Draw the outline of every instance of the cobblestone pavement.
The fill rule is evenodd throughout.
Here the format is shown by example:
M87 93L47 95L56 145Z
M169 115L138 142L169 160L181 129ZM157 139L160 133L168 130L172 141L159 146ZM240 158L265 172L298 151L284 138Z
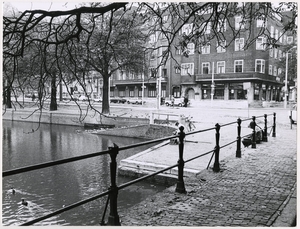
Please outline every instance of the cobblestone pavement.
M274 223L279 215L282 213L288 201L295 192L296 186L296 154L297 150L296 137L296 128L292 129L283 125L277 129L277 134L275 138L269 136L268 141L257 145L257 149L248 148L244 150L241 158L235 158L234 154L226 158L220 162L221 171L217 174L211 170L203 170L197 177L191 178L185 178L185 182L186 194L180 194L175 192L176 185L169 188L163 192L151 197L123 212L119 212L120 219L123 226L145 226L149 225L154 226L286 226L286 224L281 225L280 221L275 225ZM296 207L292 207L286 214L294 218L296 215Z

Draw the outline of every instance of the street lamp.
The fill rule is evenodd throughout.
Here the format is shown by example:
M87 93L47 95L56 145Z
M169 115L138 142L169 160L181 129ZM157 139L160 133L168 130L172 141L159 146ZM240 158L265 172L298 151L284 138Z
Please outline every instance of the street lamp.
M212 62L212 75L211 90L211 104L213 101L214 93L215 89L214 76L214 62Z
M289 51L290 51L294 48L296 48L296 46L293 46L293 47L289 49L286 53L286 62L285 77L285 95L284 104L284 108L288 107L287 106L288 89L287 81L288 71L288 57Z

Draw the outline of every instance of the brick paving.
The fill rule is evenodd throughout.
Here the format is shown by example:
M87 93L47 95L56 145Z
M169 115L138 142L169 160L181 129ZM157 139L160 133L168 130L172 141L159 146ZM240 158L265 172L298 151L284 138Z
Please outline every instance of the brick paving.
M203 170L197 177L189 178L185 178L185 182L186 194L180 194L175 192L176 185L170 187L163 192L151 197L123 212L119 212L120 219L123 226L237 226L272 226L277 218L282 212L289 199L294 192L296 187L296 154L297 150L296 135L296 128L291 129L286 125L281 125L277 130L277 134L276 138L268 136L268 141L257 145L257 149L248 148L244 150L241 158L236 158L234 153L220 162L221 171L216 173L211 170ZM297 210L292 208L288 213L294 217ZM277 223L276 226L286 226L281 225Z

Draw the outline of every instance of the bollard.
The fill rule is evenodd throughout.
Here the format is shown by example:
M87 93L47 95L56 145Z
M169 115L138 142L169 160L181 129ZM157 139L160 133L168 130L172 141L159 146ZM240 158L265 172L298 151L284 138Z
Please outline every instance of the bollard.
M184 165L183 155L184 143L185 134L183 130L185 129L183 128L185 127L181 126L179 128L180 131L179 136L179 152L178 169L178 179L175 191L179 193L186 193L186 191L184 181L183 179Z
M276 114L274 111L273 116L273 128L272 137L276 137Z
M290 129L292 129L293 120L292 117L292 110L290 110L290 117L289 115L290 123Z
M111 159L110 167L111 179L111 185L109 189L111 192L109 193L110 207L110 212L107 225L112 226L118 226L122 225L120 223L119 216L117 210L118 186L117 188L116 181L117 164L116 159L119 149L115 142L113 147L109 147L109 152Z
M215 133L216 139L216 145L214 151L215 156L215 160L213 170L214 172L218 172L220 171L219 160L219 154L220 148L219 144L220 134L220 125L218 123L215 125L216 129L216 135Z
M252 147L250 148L256 148L256 130L255 132L256 122L255 121L256 117L254 116L252 116L252 121L253 123L251 127L253 129L252 134Z
M242 122L240 118L238 118L237 121L238 126L237 127L237 144L236 157L241 158L241 122Z
M267 114L264 114L264 128L262 141L264 142L268 142L267 131Z

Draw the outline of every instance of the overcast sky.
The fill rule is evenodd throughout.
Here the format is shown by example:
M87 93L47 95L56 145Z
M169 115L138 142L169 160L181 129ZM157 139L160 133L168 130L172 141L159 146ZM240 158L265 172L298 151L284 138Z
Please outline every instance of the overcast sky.
M70 10L76 8L76 6L79 7L80 2L84 2L84 0L80 1L75 0L69 1L65 0L57 1L58 0L52 1L45 1L47 0L39 1L15 1L11 0L13 1L4 1L4 4L7 3L11 5L20 11L22 11L34 9L38 9L51 11L58 10Z

